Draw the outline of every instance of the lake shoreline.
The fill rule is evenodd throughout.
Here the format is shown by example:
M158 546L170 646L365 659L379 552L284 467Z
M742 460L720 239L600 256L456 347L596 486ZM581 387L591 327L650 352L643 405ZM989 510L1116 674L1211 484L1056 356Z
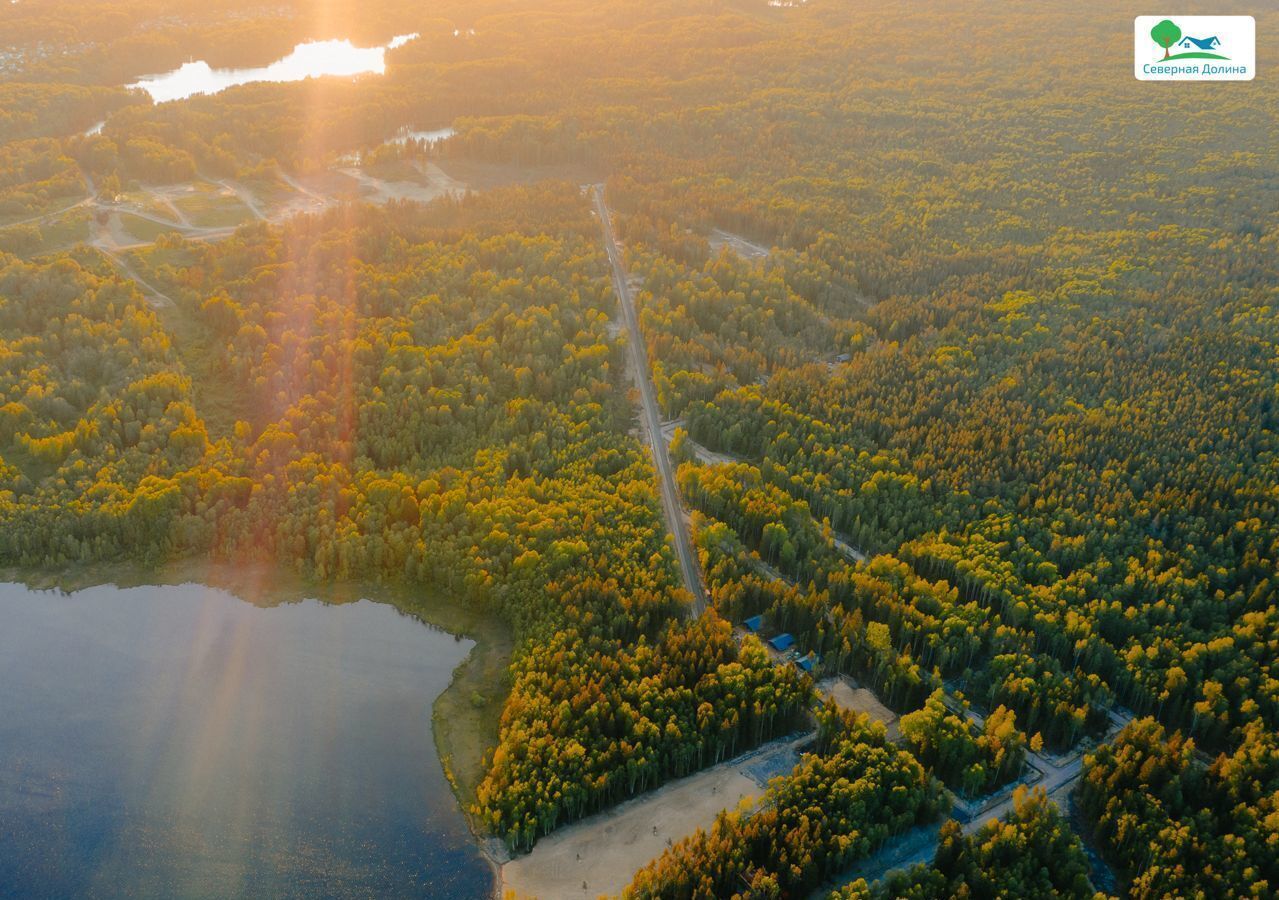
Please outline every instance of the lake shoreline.
M313 600L337 606L364 599L389 606L456 637L471 639L475 647L453 671L449 686L436 698L432 708L432 738L445 776L477 850L492 871L493 897L501 896L501 862L490 836L472 812L476 788L484 775L484 756L496 743L498 721L510 688L506 680L514 641L505 622L466 602L435 589L404 584L357 581L315 581L277 564L256 562L241 566L194 557L149 566L139 563L72 564L57 570L26 567L0 567L0 581L16 582L34 590L56 590L69 593L107 584L122 588L198 584L227 592L254 606L271 607Z

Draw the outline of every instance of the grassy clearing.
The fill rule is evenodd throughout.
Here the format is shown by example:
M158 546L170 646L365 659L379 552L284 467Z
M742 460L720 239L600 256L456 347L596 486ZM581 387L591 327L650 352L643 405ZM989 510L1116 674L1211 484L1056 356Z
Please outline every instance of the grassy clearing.
M408 182L430 187L430 182L410 161L402 159L392 159L362 167L365 173L381 180L391 182Z
M0 229L0 251L12 253L23 258L33 258L45 254L65 250L89 239L89 215L82 210L76 210L55 219L36 224L18 225Z
M441 625L454 634L464 634L476 641L476 646L466 660L456 669L450 686L437 699L433 712L433 730L437 751L449 780L474 831L480 835L485 830L472 819L471 808L476 802L476 789L484 777L486 754L496 745L501 714L510 691L509 667L514 644L509 628L491 613L486 616L471 605L453 602L449 606L449 616L455 616L452 625Z
M297 177L298 183L308 190L321 196L349 200L358 199L361 192L361 186L358 180L341 172L326 170Z
M123 194L119 199L119 204L131 206L151 216L164 219L170 219L174 218L174 212L167 204L156 198L155 194L145 191L133 191Z
M141 243L149 243L154 241L162 234L180 231L180 226L174 225L163 225L155 221L124 212L119 214L120 223L125 232Z
M88 211L78 210L41 225L41 231L45 245L50 249L61 249L88 241L90 217Z
M43 202L38 205L27 206L22 200L29 198L22 196L15 196L11 193L0 198L0 204L9 212L0 212L0 229L23 224L37 224L57 215L61 212L69 211L84 196L83 189L80 193L51 197L43 197ZM29 197L33 202L36 197Z
M200 228L220 228L237 227L255 219L252 211L233 195L225 195L203 191L174 199L174 204L193 225Z
M244 189L252 193L259 206L269 214L274 214L299 198L299 193L284 183L274 179L246 179L240 183Z

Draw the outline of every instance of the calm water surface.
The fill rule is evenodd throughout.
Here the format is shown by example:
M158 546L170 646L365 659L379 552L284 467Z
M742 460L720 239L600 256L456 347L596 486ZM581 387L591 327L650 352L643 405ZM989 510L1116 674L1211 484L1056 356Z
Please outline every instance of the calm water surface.
M145 90L156 103L184 99L197 94L215 94L234 86L257 82L293 82L321 76L354 76L364 74L383 74L385 70L385 53L417 38L417 34L396 36L387 45L369 48L356 47L348 40L311 41L297 45L289 55L265 67L225 69L212 69L205 60L189 62L172 72L146 76L128 87Z
M402 145L413 142L432 146L455 135L457 133L451 126L439 129L429 130L415 130L408 128L402 128L395 136L386 142L387 144Z
M338 607L309 602L262 609L205 586L88 589L68 596L0 583L0 896L220 897L233 896L487 896L492 876L475 847L440 767L431 734L430 707L472 645L368 600Z

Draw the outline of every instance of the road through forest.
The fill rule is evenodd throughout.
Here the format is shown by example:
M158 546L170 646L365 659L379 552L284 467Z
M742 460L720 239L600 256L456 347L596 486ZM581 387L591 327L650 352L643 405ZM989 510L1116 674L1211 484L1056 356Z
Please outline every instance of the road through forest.
M605 246L613 271L614 284L625 325L629 333L628 341L641 399L643 429L647 435L658 476L663 507L669 531L672 535L685 586L693 598L694 614L699 616L706 610L706 596L668 449L662 434L661 419L652 382L645 343L640 328L620 249L615 238L610 213L605 203L602 184L593 188L595 205L603 233Z

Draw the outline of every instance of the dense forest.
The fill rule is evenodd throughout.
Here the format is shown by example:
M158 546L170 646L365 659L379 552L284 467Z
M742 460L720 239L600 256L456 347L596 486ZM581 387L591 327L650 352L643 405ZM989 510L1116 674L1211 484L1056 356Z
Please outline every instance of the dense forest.
M1276 799L1279 795L1279 745L1273 731L1256 721L1245 727L1242 742L1232 751L1208 760L1199 759L1193 739L1169 732L1153 719L1141 719L1129 726L1112 745L1101 746L1090 758L1081 788L1081 804L1096 824L1097 836L1119 865L1133 876L1131 891L1136 896L1215 896L1260 897L1270 895L1279 875L1275 851Z
M984 8L954 0L884 14L865 0L543 3L375 1L352 16L342 3L104 2L93 18L63 0L0 5L0 563L30 571L187 557L275 562L317 579L387 580L463 596L512 624L517 640L500 732L475 795L477 821L519 851L566 823L793 730L811 714L813 684L730 627L750 615L793 636L823 674L852 676L901 717L900 747L859 722L820 712L820 746L749 815L730 812L640 872L635 896L795 895L823 885L903 829L943 813L942 786L973 799L1016 781L1028 752L1089 752L1077 802L1128 896L1264 896L1276 890L1273 735L1279 727L1279 267L1279 182L1272 159L1279 99L1271 84L1149 86L1131 79L1132 4ZM383 165L435 166L529 182L418 204L346 204L222 232L85 246L101 198L186 182L240 180L266 198L355 156ZM969 833L945 825L934 862L842 896L1089 896L1086 862L1048 799L1024 795L1004 826ZM216 65L264 65L307 38L346 37L369 46L415 32L378 77L253 86L156 106L124 85L195 56ZM713 611L691 620L624 370L628 339L645 341ZM581 183L605 179L637 290L642 336L619 334L608 263ZM433 147L384 143L405 128L453 128ZM760 246L756 255L721 246L720 229ZM1263 35L1279 18L1229 2L1219 11L1255 14Z

